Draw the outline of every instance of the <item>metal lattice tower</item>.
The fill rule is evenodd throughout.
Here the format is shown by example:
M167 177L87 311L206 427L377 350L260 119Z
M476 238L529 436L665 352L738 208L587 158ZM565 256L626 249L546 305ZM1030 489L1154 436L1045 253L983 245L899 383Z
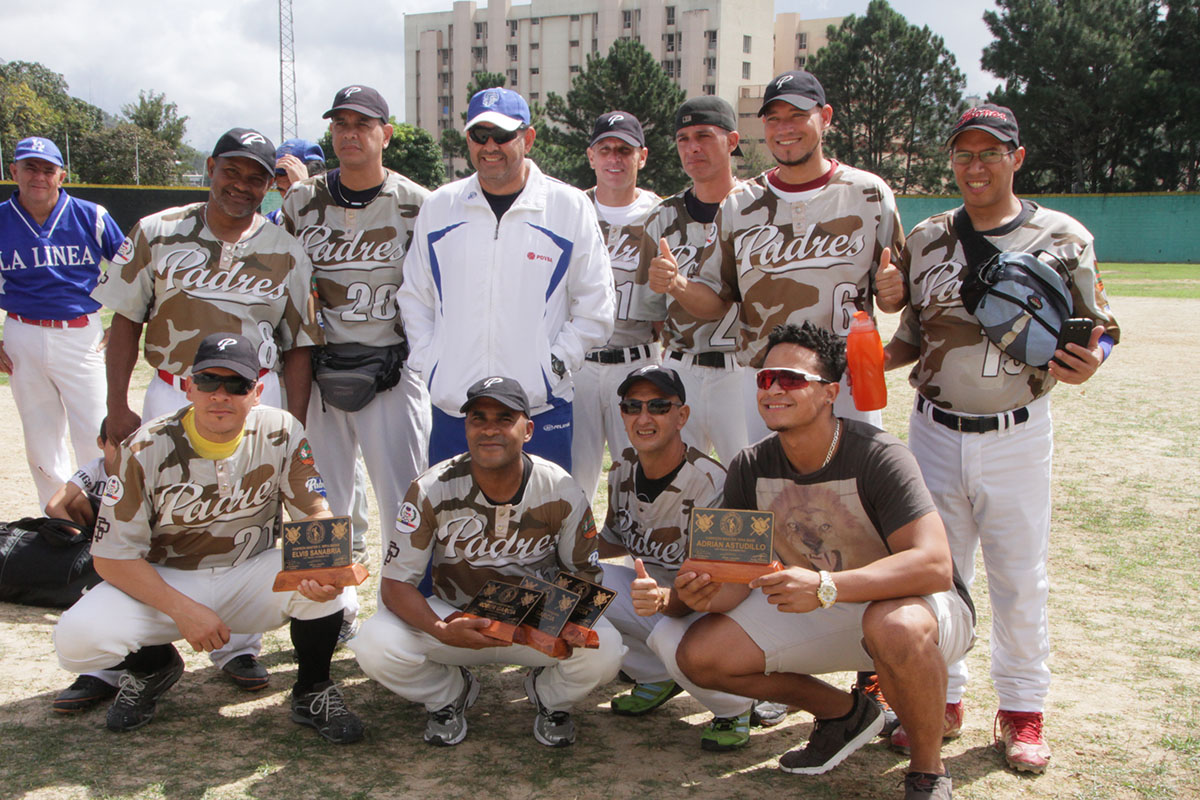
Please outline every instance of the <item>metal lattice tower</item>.
M279 0L280 72L280 142L298 136L294 46L292 0Z

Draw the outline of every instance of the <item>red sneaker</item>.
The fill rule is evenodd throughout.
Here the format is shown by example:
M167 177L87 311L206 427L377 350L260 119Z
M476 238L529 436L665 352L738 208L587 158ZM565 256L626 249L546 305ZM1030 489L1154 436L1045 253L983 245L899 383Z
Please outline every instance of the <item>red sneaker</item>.
M1043 773L1047 767L1051 756L1051 752L1043 737L1043 714L1039 712L1018 712L1001 710L997 712L994 732L996 748L1004 751L1007 764L1015 770L1039 773Z
M951 739L958 738L961 734L964 717L964 708L963 701L945 704L943 739ZM892 749L905 754L910 752L908 735L902 725L893 731L889 740L889 744Z

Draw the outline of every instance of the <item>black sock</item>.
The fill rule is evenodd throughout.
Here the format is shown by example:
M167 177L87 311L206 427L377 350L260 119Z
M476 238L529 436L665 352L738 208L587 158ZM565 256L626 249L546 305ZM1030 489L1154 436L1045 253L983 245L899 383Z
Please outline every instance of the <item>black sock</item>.
M322 618L310 620L291 619L290 631L298 666L297 679L293 689L293 695L301 695L312 691L316 685L330 680L330 664L343 621L343 612L339 611Z
M173 644L146 646L135 652L128 654L122 663L125 669L137 675L143 676L157 671L169 665L174 659L177 652Z

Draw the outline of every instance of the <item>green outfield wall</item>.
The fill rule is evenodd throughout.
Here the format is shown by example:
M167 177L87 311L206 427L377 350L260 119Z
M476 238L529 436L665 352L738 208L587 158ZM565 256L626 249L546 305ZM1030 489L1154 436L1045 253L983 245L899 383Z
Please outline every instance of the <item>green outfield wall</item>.
M1098 258L1101 262L1200 263L1200 193L1146 193L1140 194L1030 196L1035 202L1078 218L1095 235ZM205 199L206 188L70 185L65 188L72 194L104 205L126 231L140 217L168 207ZM959 205L958 196L900 196L897 200L904 227L907 231L924 218ZM281 201L277 192L270 191L261 210L267 212L279 207ZM7 198L14 184L4 180L0 185L0 201Z
M1200 263L1200 193L1144 193L1146 194L1078 195L1045 195L1028 197L1044 206L1073 216L1092 232L1096 240L1097 259L1102 262ZM955 196L933 197L902 196L896 199L906 232L928 216L961 205L961 198Z

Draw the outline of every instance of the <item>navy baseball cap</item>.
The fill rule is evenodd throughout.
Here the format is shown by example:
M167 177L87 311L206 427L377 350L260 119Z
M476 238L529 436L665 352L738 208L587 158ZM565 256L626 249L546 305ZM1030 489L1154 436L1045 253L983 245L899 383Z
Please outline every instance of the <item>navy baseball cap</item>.
M257 350L246 337L233 333L214 333L207 336L202 340L196 353L192 368L192 374L209 368L218 367L230 369L240 377L253 381L258 381L260 366Z
M730 132L737 132L737 119L733 107L722 97L702 95L687 100L680 106L675 115L675 132L690 126L712 125ZM730 154L738 156L743 155L739 144Z
M30 158L36 158L41 159L60 167L64 167L64 161L61 152L54 142L47 138L41 137L28 137L18 142L15 149L14 162Z
M517 92L503 88L489 88L477 92L471 99L468 107L467 120L464 130L468 130L480 123L488 123L505 131L514 131L523 125L528 126L531 121L529 106L524 98Z
M592 147L600 140L611 137L616 138L634 147L645 147L645 137L641 123L633 114L623 111L610 111L599 116L595 121L588 147Z
M500 376L493 376L482 379L471 386L467 391L466 401L460 408L461 413L467 413L476 400L486 397L491 398L512 410L521 412L527 417L531 416L529 402L526 394L519 382L514 379Z
M811 73L805 70L792 70L781 74L772 79L765 90L762 104L757 114L762 117L768 104L775 100L782 100L801 110L808 110L826 104L824 90L817 78Z
M250 128L233 128L220 137L212 153L213 158L238 156L252 159L263 166L272 175L275 169L275 145L263 134Z
M686 403L686 393L685 388L678 374L675 370L655 364L651 364L634 370L622 381L618 388L618 395L623 398L630 389L639 381L646 380L671 396L677 396L681 402Z
M947 138L947 146L951 145L959 134L967 130L978 130L988 133L1001 142L1008 142L1019 148L1019 128L1014 113L1007 107L991 104L982 104L963 113Z
M359 85L351 85L339 90L335 96L332 106L321 117L325 119L331 118L337 110L348 110L357 112L367 117L380 119L384 124L388 124L390 118L388 105L378 91L370 87Z
M277 160L286 155L294 156L303 162L320 161L325 161L325 155L319 144L305 139L298 138L285 140L276 150L275 155Z

